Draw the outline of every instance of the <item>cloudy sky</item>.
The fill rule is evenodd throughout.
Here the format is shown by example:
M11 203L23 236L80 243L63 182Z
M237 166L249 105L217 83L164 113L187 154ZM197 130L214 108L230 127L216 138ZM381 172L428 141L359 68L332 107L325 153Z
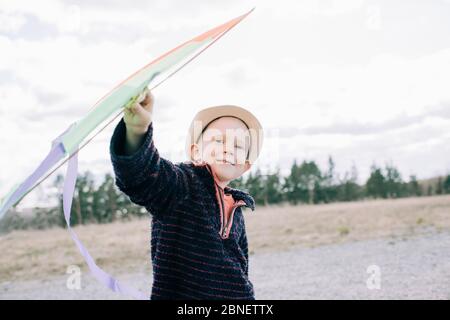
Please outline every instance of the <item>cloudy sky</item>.
M331 0L254 1L182 0L98 1L44 0L36 1L0 0L0 191L4 192L33 169L49 150L50 142L70 124L84 115L97 100L128 75L171 48L256 6L252 14L192 63L155 90L155 142L162 155L176 162L184 160L184 137L191 119L198 110L211 105L234 104L246 107L257 115L265 128L265 146L257 165L264 171L278 167L285 173L294 160L316 160L322 168L326 167L328 154L334 156L337 171L342 174L356 163L361 181L367 178L371 164L383 165L389 161L399 167L406 180L412 174L425 178L450 172L450 0L399 0L395 1ZM110 126L80 153L80 169L102 174L112 170L107 146L114 126Z

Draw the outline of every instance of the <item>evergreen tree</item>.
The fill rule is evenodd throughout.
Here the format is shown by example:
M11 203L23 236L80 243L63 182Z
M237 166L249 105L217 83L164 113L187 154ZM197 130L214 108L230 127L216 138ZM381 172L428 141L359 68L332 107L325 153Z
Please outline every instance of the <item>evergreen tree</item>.
M264 205L265 200L264 189L264 183L262 175L260 169L258 168L255 173L250 172L245 185L247 190L253 197L256 203L257 204Z
M93 208L92 209L93 199L93 194L95 189L94 182L92 174L88 170L85 173L78 176L77 181L75 187L74 197L72 205L72 209L74 214L71 215L71 224L74 225L81 224L85 224L95 222Z
M429 196L433 195L434 191L433 192L433 187L430 183L430 185L428 185L427 191L427 195Z
M294 204L300 202L313 203L317 203L320 198L316 196L321 193L322 174L314 161L303 161L299 167L294 160L294 162L290 174L285 181L283 189L285 190L288 201Z
M320 192L318 194L319 202L323 202L327 203L332 202L338 200L338 178L335 173L335 164L332 157L330 155L328 158L328 168L326 172L323 176L324 176Z
M422 195L422 191L415 175L411 175L410 178L410 182L409 180L407 188L408 190L408 195L411 196L420 196Z
M382 172L381 168L376 167L376 165L372 165L371 169L371 173L366 183L366 190L367 194L369 197L378 198L386 198L387 194L386 189L386 180Z
M280 173L279 167L274 173L271 173L267 175L266 176L263 182L264 182L264 204L273 204L280 203L282 200L282 186L280 177L279 173Z
M449 174L444 181L443 186L444 193L449 194L450 194L450 174Z
M403 189L403 183L400 172L391 164L387 164L385 168L386 173L384 186L387 197L392 198L396 198L400 197L404 194Z
M444 185L442 177L439 176L438 179L436 189L436 194L440 195L444 193Z
M341 201L350 201L359 200L361 193L361 187L357 184L358 176L358 172L355 164L353 164L350 173L346 172L343 179L340 182L338 190L338 199Z
M290 203L295 205L303 199L307 199L307 189L303 189L300 183L300 179L298 171L299 171L299 167L297 163L295 159L291 167L290 173L285 179L283 185L283 190L286 200Z

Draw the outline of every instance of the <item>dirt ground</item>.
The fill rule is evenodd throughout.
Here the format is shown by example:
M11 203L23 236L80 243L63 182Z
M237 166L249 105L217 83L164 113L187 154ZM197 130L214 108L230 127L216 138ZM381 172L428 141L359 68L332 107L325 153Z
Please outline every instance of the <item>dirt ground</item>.
M435 244L447 241L450 237L444 236L450 234L450 195L392 200L379 200L309 206L311 205L262 207L253 212L248 209L244 212L249 241L251 258L250 267L256 279L264 264L268 268L279 260L277 255L288 255L291 262L299 261L293 265L302 266L300 257L319 255L327 248L334 248L332 252L354 255L354 259L364 259L358 253L363 254L365 250L354 246L363 243L381 254L383 248L388 248L399 241L405 241L405 247L413 253L416 246L413 239L430 239L424 247L436 248ZM18 298L22 297L27 298L52 298L51 291L46 295L42 295L42 288L48 285L50 289L57 283L65 283L67 267L71 265L78 265L84 273L87 269L67 231L61 228L41 231L17 231L0 237L0 298ZM137 282L143 291L148 291L151 279L151 268L149 260L150 219L141 219L129 222L104 225L81 226L74 228L100 266L109 272L120 275L132 282ZM266 282L256 281L255 288L261 287L261 298L285 298L270 291L270 286ZM450 284L437 293L428 297L448 298L446 291ZM295 271L286 265L291 272L285 274L296 277L305 271L300 268ZM312 277L317 283L328 278L322 272ZM290 284L280 278L279 282L271 285L279 288ZM112 297L100 289L100 296L92 295L87 297L93 298ZM436 283L443 283L439 277L449 277L447 273L435 276ZM416 259L410 265L425 264L430 260L423 258L423 263ZM403 298L409 295L400 289L399 294L392 296ZM311 297L300 293L289 297L307 298ZM333 261L333 256L326 255L326 260ZM435 261L435 265L442 265L441 261ZM62 295L68 299L71 295ZM88 283L96 281L91 278ZM443 258L438 254L436 259ZM316 268L311 264L312 271ZM340 297L337 293L333 297Z

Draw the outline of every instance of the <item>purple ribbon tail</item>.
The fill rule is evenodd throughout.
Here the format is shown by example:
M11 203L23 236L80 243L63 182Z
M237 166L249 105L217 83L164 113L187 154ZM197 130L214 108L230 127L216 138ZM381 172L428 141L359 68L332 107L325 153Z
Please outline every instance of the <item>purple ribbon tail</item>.
M62 159L64 158L65 154L64 147L60 144L56 145L53 145L50 151L46 157L41 163L27 179L22 183L19 186L5 201L0 210L0 220L6 212L13 206L20 201L23 196L31 189L46 172Z
M63 198L63 206L64 214L68 229L72 237L89 268L93 276L101 283L113 291L119 293L127 295L140 300L148 300L147 296L141 292L135 289L120 283L113 277L97 266L94 260L82 243L70 225L70 220L72 201L76 183L78 168L78 154L76 153L69 161L64 185Z
M76 125L76 123L73 123L62 133L52 142L51 149L47 155L44 159L29 177L23 182L5 199L0 208L0 220L6 212L13 206L21 200L26 194L38 181L42 177L57 163L64 158L66 153L64 148L61 142L63 137L70 129Z

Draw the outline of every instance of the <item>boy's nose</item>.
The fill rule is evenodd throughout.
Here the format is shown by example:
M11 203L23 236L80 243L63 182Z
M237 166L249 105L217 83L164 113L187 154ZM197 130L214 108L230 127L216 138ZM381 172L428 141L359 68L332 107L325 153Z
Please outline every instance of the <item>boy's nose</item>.
M226 150L225 148L224 152L224 156L234 157L232 156L234 156L234 152L229 150Z
M230 162L235 163L237 159L235 157L233 152L229 152L225 151L223 154L223 158Z

